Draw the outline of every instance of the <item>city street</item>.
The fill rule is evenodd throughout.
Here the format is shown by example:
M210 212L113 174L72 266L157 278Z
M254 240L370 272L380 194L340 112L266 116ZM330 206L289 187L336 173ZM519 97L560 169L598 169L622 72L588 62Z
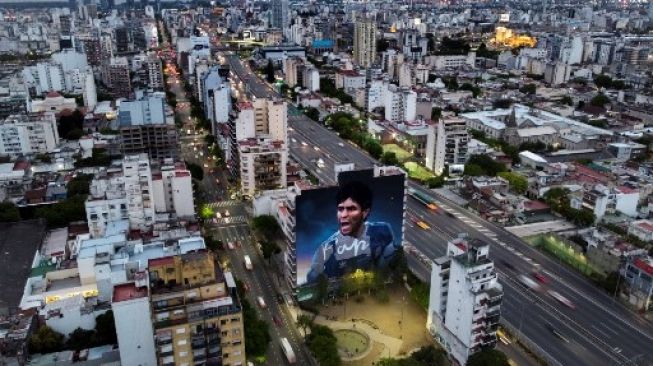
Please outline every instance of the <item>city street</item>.
M563 365L649 365L653 356L653 325L614 301L610 296L580 275L541 253L510 233L473 215L463 208L434 195L431 191L411 182L408 186L434 197L441 208L435 213L412 198L408 199L408 214L423 220L430 229L425 230L408 223L405 229L405 243L413 246L430 259L444 255L447 241L461 233L491 243L491 255L495 261L504 289L503 321L509 323L542 349L538 351L553 363ZM290 155L323 183L332 184L335 180L333 165L341 163L355 163L357 168L371 167L376 161L350 143L341 139L334 133L304 116L289 117L289 135ZM548 289L556 291L572 301L575 309L566 307L545 292L535 293L521 285L516 278L522 274L529 276L537 267L551 279ZM258 97L278 97L278 94L242 66L237 57L231 56L229 60L232 70L249 83L248 89ZM429 266L418 260L408 259L413 269L423 278L429 278ZM315 162L320 157L325 163L320 169Z
M223 241L226 247L228 242L239 242L239 246L233 250L225 249L229 261L228 268L234 272L236 278L248 284L250 289L247 294L248 302L258 310L262 318L269 324L272 341L268 347L267 360L270 365L282 365L287 362L278 341L282 337L287 337L295 351L299 365L312 365L311 360L286 305L277 303L277 284L272 282L259 250L255 248L249 227L247 213L241 201L228 200L226 193L228 189L226 174L220 169L214 168L215 162L210 159L204 138L205 134L195 129L195 121L191 118L188 98L176 71L168 75L168 86L175 95L178 103L175 113L183 122L181 142L180 146L183 160L202 166L204 170L204 179L199 183L200 195L215 212L219 212L222 217L216 219L216 224L210 223L206 233L215 239ZM243 263L243 259L246 254L250 256L253 266L253 271L245 271ZM257 306L257 296L262 296L267 307L263 309Z

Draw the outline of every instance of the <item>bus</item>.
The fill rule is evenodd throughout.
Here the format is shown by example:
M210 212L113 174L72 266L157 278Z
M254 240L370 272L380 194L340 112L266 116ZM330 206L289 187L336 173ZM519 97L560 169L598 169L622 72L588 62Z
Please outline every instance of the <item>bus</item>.
M285 337L280 339L280 341L283 352L287 359L289 364L295 364L296 362L296 357L294 352L287 338L286 339Z
M412 188L408 190L408 194L412 197L417 200L428 208L434 211L438 209L438 207L435 203L434 200L427 195L416 190Z

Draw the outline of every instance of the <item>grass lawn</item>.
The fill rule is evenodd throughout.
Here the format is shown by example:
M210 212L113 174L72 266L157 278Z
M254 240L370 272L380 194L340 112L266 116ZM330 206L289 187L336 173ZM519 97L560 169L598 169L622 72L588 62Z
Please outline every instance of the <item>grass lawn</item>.
M408 162L403 165L410 177L418 180L425 181L431 178L435 177L435 175L424 167L414 162Z
M384 145L383 146L383 152L394 152L397 158L400 162L403 162L413 157L413 154L407 151L395 144L386 144Z

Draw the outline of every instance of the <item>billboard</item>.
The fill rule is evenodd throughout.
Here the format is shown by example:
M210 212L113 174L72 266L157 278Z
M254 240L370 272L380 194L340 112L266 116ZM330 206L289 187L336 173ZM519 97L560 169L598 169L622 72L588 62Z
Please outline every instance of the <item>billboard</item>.
M383 171L378 168L373 170L344 171L338 174L338 186L311 189L302 191L295 201L295 219L296 274L298 287L315 285L322 274L331 280L336 280L342 276L360 270L369 270L386 266L402 247L405 200L405 176L402 170L394 168Z

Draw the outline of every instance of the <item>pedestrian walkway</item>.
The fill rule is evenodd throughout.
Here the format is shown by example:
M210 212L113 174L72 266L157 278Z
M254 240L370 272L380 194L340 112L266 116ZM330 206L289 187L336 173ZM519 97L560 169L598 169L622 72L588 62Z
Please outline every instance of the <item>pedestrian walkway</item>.
M347 329L355 329L364 333L369 337L372 342L376 342L382 345L386 348L383 353L384 357L395 357L399 356L399 352L403 343L401 339L389 336L383 333L366 322L353 320L344 322L342 321L327 320L324 316L318 315L314 320L315 323L327 326L332 330ZM386 349L388 353L386 355Z
M240 203L239 201L235 200L223 200L225 201L211 202L206 205L212 208L222 208L234 206Z

